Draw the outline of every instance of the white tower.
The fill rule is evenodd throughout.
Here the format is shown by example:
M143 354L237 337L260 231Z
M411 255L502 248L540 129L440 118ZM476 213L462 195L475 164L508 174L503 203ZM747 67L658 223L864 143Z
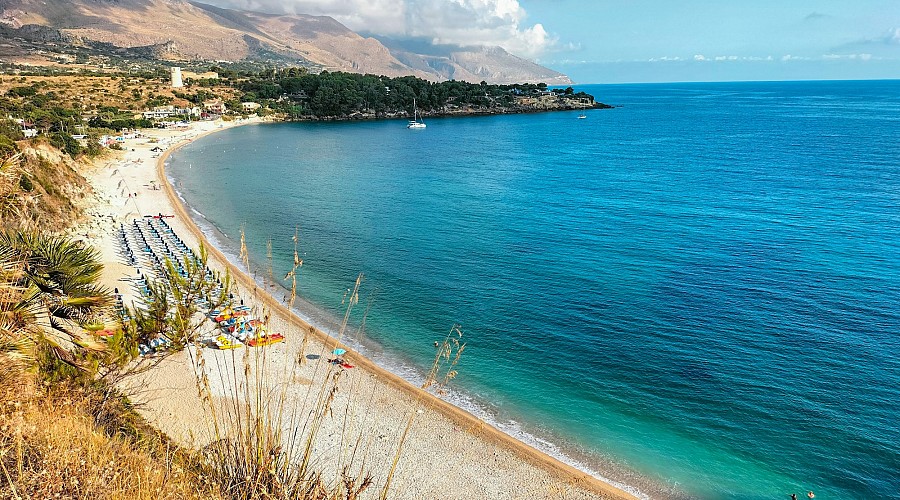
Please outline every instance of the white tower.
M183 83L182 79L181 68L179 67L171 67L171 84L173 88L179 88L183 87Z

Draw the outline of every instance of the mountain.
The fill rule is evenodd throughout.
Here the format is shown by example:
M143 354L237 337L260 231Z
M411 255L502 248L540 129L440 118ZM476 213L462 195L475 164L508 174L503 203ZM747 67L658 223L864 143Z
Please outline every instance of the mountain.
M67 43L99 42L120 48L137 49L161 59L174 61L270 61L285 64L306 64L328 70L396 76L411 75L434 81L450 79L489 83L544 82L551 84L571 83L566 76L510 54L499 47L470 47L430 46L417 41L415 51L410 43L385 41L353 32L331 17L303 15L278 15L221 8L187 0L4 0L0 5L0 23L5 24L4 38L34 37L36 32L44 39L57 37Z
M437 45L423 39L400 40L376 36L390 51L396 58L409 67L425 72L436 73L443 79L452 79L473 82L484 81L497 84L527 82L531 83L542 82L552 85L568 84L572 83L567 76L511 54L500 47L462 47L454 45Z

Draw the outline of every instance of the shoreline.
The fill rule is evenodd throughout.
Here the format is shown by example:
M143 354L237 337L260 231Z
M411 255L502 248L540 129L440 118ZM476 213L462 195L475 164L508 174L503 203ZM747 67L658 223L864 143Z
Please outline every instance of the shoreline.
M587 498L636 498L633 494L621 488L574 467L509 435L466 411L415 386L403 378L385 369L351 349L354 361L360 371L378 379L378 383L388 386L407 398L422 398L426 410L433 411L447 420L454 426L464 429L476 439L489 447L496 447L510 452L517 460L548 473L563 491L574 494L573 488ZM196 125L183 132L184 136L165 145L165 151L154 160L153 179L165 195L165 206L157 206L161 212L174 214L191 236L206 247L210 256L210 264L220 268L228 269L241 292L252 293L253 298L296 331L312 331L315 340L325 346L325 352L341 344L335 339L318 329L311 329L308 323L276 299L228 258L220 249L211 244L205 233L196 223L165 174L165 162L173 152L187 144L218 131L237 126L260 124L261 120L227 123L208 130L198 130ZM413 446L404 449L404 461L415 460L416 450ZM429 416L424 416L419 420L427 420ZM137 208L137 196L133 202ZM153 161L148 158L143 163Z
M536 114L592 110L615 109L617 106L596 101L593 105L582 108L578 107L539 108L522 107L520 108L480 109L461 110L456 112L451 111L420 113L421 118L437 119L450 118L462 118L511 115ZM408 120L409 116L401 111L396 113L378 115L365 114L338 116L326 116L320 117L308 115L293 119L276 120L275 122L294 123L337 122Z

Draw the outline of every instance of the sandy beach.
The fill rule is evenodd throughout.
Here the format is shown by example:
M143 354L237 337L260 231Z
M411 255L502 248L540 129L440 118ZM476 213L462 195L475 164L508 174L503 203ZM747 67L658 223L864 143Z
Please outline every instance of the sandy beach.
M303 418L326 377L335 377L335 367L325 361L338 342L309 326L213 248L189 217L164 175L164 161L172 149L212 132L250 122L201 122L185 130L145 130L139 138L126 140L125 151L84 173L96 191L89 219L75 233L101 250L105 266L104 284L121 292L127 305L141 300L132 282L139 270L124 261L115 238L119 226L148 215L175 215L165 220L189 247L197 249L201 242L209 249L210 267L223 273L227 268L236 279L237 293L259 316L268 315L271 330L285 334L288 341L261 349L218 350L193 348L168 357L156 367L125 382L124 387L140 405L144 416L177 442L188 447L202 447L212 440L211 420L198 396L195 373L198 358L204 361L212 393L223 400L233 398L234 376L243 384L242 365L259 366L273 391L280 391L291 410L284 428ZM632 494L527 446L464 411L416 387L352 351L346 357L355 367L342 370L331 416L325 421L313 452L321 469L335 471L346 464L372 473L375 485L366 492L374 498L380 490L410 414L415 416L392 482L389 498L496 499L531 498L587 499L592 498L636 498Z

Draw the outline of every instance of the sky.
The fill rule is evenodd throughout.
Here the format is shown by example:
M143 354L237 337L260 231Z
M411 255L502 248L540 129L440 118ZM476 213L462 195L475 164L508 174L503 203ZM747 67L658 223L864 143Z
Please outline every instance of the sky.
M515 54L564 73L579 83L612 83L645 82L900 78L900 0L428 0L204 0L217 5L264 12L329 15L356 31L398 38L424 38L440 44L477 45L498 45Z

